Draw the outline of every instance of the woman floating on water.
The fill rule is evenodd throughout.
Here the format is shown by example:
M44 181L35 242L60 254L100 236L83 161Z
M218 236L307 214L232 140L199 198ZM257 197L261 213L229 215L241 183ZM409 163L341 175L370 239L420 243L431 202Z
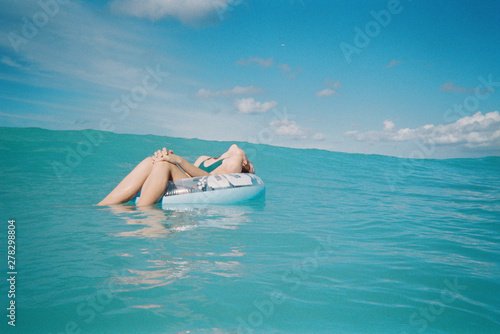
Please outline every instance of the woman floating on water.
M206 156L200 156L193 165L183 158L164 148L155 152L154 156L146 158L140 163L118 184L114 190L110 193L100 202L96 205L110 205L128 202L136 196L141 190L138 206L152 205L158 202L164 194L169 181L173 182L183 179L201 176L235 173L254 173L253 166L242 149L234 144L223 154L217 158Z

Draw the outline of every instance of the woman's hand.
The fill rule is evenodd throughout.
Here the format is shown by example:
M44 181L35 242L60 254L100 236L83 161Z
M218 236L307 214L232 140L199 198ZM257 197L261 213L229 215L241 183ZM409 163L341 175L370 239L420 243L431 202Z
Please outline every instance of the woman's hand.
M166 148L163 148L163 150L157 150L152 157L154 161L155 160L160 160L164 155L168 155L169 153L173 154L173 152L172 150L168 151L167 150Z
M162 149L164 150L160 150L156 151L153 157L153 163L160 161L164 161L169 162L173 164L180 164L182 160L183 159L179 156L174 154L172 150L168 150L165 148Z

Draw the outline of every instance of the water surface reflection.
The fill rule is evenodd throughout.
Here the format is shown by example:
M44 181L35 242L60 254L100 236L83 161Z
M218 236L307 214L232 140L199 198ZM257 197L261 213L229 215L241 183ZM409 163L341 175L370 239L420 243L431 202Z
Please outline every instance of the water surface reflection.
M118 253L120 262L124 262L124 269L112 277L117 293L160 289L182 280L184 288L190 287L197 290L199 284L222 278L232 278L242 276L240 259L245 255L246 245L241 245L232 236L241 226L252 222L252 214L263 209L263 205L233 206L210 206L191 208L172 208L165 210L158 207L139 208L127 205L120 205L105 208L124 222L124 230L110 235L129 247ZM152 295L151 300L146 304L134 302L133 307L146 309L155 304L154 310L166 304L159 303Z

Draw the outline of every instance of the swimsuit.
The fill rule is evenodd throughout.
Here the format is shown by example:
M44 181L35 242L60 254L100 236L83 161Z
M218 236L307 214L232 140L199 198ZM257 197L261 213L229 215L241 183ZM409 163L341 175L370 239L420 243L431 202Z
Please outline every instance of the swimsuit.
M214 158L208 158L200 164L198 168L199 168L207 172L208 173L210 173L220 166L223 162L224 159L219 160L208 166L205 166L205 162L210 159L216 159Z

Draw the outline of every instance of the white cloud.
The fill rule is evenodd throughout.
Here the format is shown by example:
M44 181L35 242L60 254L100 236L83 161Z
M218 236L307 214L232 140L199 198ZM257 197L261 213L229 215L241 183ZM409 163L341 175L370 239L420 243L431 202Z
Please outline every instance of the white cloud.
M401 65L402 61L398 60L392 60L386 67L386 68L390 68L395 67Z
M1 60L0 59L0 63L2 63L8 66L22 69L23 67L23 66L14 60L7 56L3 56Z
M316 93L316 96L319 97L326 97L330 96L335 95L337 94L335 90L328 88L326 88Z
M304 71L301 67L297 66L295 68L287 64L283 63L279 63L275 65L274 59L270 58L266 59L257 57L251 57L247 58L242 58L237 61L236 64L242 66L249 66L253 64L257 64L263 68L267 68L276 67L281 70L281 73L285 76L290 79L294 79L300 74L304 72Z
M279 104L275 101L261 102L257 101L253 98L244 98L242 99L237 99L233 102L236 108L240 113L246 114L263 113L268 111L277 106Z
M311 135L311 129L304 128L298 124L294 120L290 120L287 115L283 119L271 121L269 124L273 129L274 135L282 136L297 140L298 139L303 140L310 139L316 141L321 141L326 139L325 135L321 133L315 133Z
M215 91L211 91L207 89L202 88L197 92L196 96L200 98L205 98L224 97L236 95L249 95L260 94L264 91L260 88L252 85L247 87L235 86L234 88L225 90Z
M326 79L324 83L324 85L328 87L320 91L319 91L315 94L316 96L321 98L323 97L327 97L335 95L341 95L336 91L342 87L342 84L337 80Z
M307 137L305 130L301 127L294 121L289 119L286 115L285 118L281 120L276 120L269 122L270 126L274 128L274 133L277 135L287 136L292 137L296 139L306 139Z
M317 141L322 141L326 139L326 136L322 133L316 133L310 137L312 138L310 139Z
M20 47L18 52L14 53L8 38L0 38L0 47L6 47L8 59L3 59L3 63L19 64L25 68L14 67L0 75L0 79L4 84L19 83L54 92L21 103L34 105L30 109L42 113L47 113L47 121L33 120L24 120L27 126L57 127L58 126L49 116L66 106L83 106L80 110L73 108L65 108L65 112L59 118L73 125L77 121L85 120L91 122L90 127L98 127L99 121L106 117L116 124L117 130L122 132L130 128L133 134L148 131L156 125L150 120L156 113L165 114L171 111L165 111L165 101L170 105L196 103L200 102L193 99L186 100L186 91L192 91L193 86L199 86L199 82L191 79L182 73L165 76L174 61L150 46L151 41L143 39L147 34L147 25L133 20L128 20L126 30L120 20L107 20L100 15L95 13L79 1L59 5L59 12L50 19L50 23L39 29L39 33ZM22 35L23 22L20 17L32 17L37 4L36 0L29 0L31 7L22 2L12 2L8 5L20 15L9 15L6 20L0 20L0 27L9 27L7 31ZM147 81L146 95L142 94L146 79L155 79ZM167 45L170 40L170 36L161 36ZM174 64L179 67L185 65L178 59ZM55 100L62 108L50 106ZM7 124L14 124L15 119L9 118ZM18 99L22 94L15 93L11 96ZM157 80L150 75L151 71L156 73ZM140 119L136 120L134 114L141 114ZM130 112L123 112L125 106ZM156 107L153 111L150 106Z
M220 14L227 11L233 0L115 0L110 5L112 10L116 13L155 20L171 17L188 24L197 24L215 20L217 16L221 17Z
M487 148L500 148L500 115L498 111L494 111L483 115L480 111L472 116L467 116L460 119L453 123L444 125L434 125L430 124L413 129L407 128L401 129L394 131L394 123L388 120L384 121L384 131L371 131L363 133L356 131L350 131L345 133L346 136L354 137L358 141L394 141L398 142L407 141L419 141L425 143L444 145L463 145L470 148L480 147Z
M254 63L266 68L270 67L274 65L274 59L272 58L265 59L256 57L250 57L246 59L243 58L237 61L237 64L243 66L249 66Z
M388 120L386 120L382 123L384 124L384 131L389 131L393 129L395 125L392 121Z
M485 94L493 91L491 87L486 89L481 90L480 87L471 88L465 87L457 86L452 82L454 81L449 81L441 85L440 90L440 91L449 92L465 93L472 92L472 93L476 92L481 94Z
M145 76L144 63L154 67L158 62L148 62L143 60L150 58L144 51L147 47L143 41L145 31L141 26L131 22L125 30L113 23L103 19L77 2L69 2L60 5L57 14L50 18L50 23L40 29L36 37L27 40L18 46L18 52L12 56L3 58L2 62L9 66L21 65L20 69L29 69L24 76L18 76L17 80L24 80L31 85L35 82L40 86L67 90L78 85L84 84L86 90L91 88L88 83L94 84L100 88L123 89L130 89L130 83L140 83ZM19 11L19 15L28 16L33 14L33 8L21 6L21 2L12 2L11 6L16 6L12 11ZM16 49L15 45L11 45L8 39L0 39L0 45L10 49ZM22 24L13 25L11 32L22 36ZM19 17L9 17L7 21L17 22ZM36 6L37 1L30 1L31 5Z
M285 75L288 79L292 79L296 78L299 74L303 73L304 71L301 67L297 66L294 70L290 65L286 64L279 64L276 66L280 69L281 69L283 75Z
M468 88L457 86L454 85L453 81L449 81L440 86L440 91L457 92L467 92L471 90Z
M334 81L330 79L326 79L325 81L325 85L333 89L338 89L342 87L342 84L337 80Z
M289 72L291 71L291 67L287 64L279 64L278 67L279 68L285 72Z

